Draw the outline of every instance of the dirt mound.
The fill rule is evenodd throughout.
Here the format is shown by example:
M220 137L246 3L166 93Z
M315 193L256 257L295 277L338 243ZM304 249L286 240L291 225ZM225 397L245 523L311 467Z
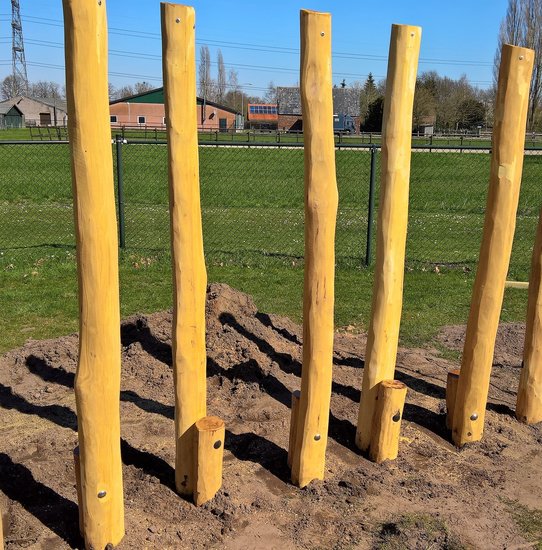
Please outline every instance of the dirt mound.
M508 367L521 368L522 364L525 330L525 324L517 323L503 323L499 326L494 355L493 365L497 367ZM438 339L442 344L450 349L462 352L466 331L466 326L462 325L454 325L445 327L439 332Z
M285 318L258 312L251 298L226 286L214 284L209 286L207 310L208 382L208 413L221 416L227 425L223 487L215 499L199 509L174 493L173 385L170 347L171 313L132 316L122 323L122 387L121 396L122 446L127 534L120 548L260 549L275 548L454 548L461 544L482 548L509 548L527 543L515 521L508 501L517 501L526 507L539 507L542 490L542 429L519 424L512 416L521 354L503 339L498 343L511 358L500 365L493 380L484 441L458 452L449 442L444 426L446 372L455 365L432 351L400 349L396 377L409 385L399 460L377 466L358 454L353 444L362 376L365 336L337 332L335 340L333 391L325 482L314 482L302 490L291 485L286 464L291 392L300 387L302 328ZM77 355L77 334L49 341L33 341L0 357L0 489L7 499L7 548L50 548L82 547L78 532L72 453L77 441L73 386Z

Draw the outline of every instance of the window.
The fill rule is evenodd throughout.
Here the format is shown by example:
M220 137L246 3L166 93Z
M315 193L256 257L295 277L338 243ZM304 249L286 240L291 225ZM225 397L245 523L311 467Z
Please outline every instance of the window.
M138 124L145 124L146 122L146 117L144 116L139 116L137 117L138 121Z
M251 114L255 114L256 112L256 107L253 105L251 105L249 111Z
M163 125L166 125L166 117L163 117Z
M117 115L111 115L110 118L110 123L116 123L118 122L117 117Z

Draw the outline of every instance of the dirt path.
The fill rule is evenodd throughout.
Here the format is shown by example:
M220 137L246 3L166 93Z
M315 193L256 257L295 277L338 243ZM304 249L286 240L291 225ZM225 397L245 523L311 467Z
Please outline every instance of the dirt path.
M400 349L397 377L409 386L399 460L378 466L361 457L353 446L365 347L365 336L338 332L335 343L334 376L326 479L301 490L291 485L286 465L290 393L300 386L301 328L287 319L257 312L251 298L224 285L211 285L208 296L208 412L223 417L227 425L223 488L213 501L198 509L174 493L173 396L170 343L171 315L166 312L128 318L122 324L123 364L121 403L126 521L126 536L120 548L254 549L333 548L519 548L528 543L513 517L512 500L531 508L542 508L542 428L520 425L512 415L519 372L523 326L506 324L500 331L484 441L458 452L450 443L444 427L445 373L454 365L432 350ZM5 532L7 548L55 548L82 547L78 532L72 455L77 439L73 384L77 352L77 335L46 341L33 341L0 357L0 504L8 511ZM461 348L463 329L452 327L441 335L442 342L452 348Z

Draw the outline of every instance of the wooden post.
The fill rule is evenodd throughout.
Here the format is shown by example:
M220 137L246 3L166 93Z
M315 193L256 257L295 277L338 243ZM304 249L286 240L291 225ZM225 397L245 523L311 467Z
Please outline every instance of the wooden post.
M520 378L517 400L516 413L518 420L530 424L542 422L542 211L541 209L535 243L533 248L529 289L523 363Z
M373 421L379 383L383 380L392 380L394 376L401 314L408 210L413 103L422 28L408 25L392 25L382 134L381 191L377 231L377 245L372 307L356 436L356 445L363 451L368 450L371 441Z
M124 522L119 409L121 359L118 266L118 251L107 75L107 29L105 0L90 2L78 0L63 0L65 33L66 90L67 94L78 268L80 326L79 337L79 357L75 382L80 458L81 498L79 505L83 512L83 530L86 548L102 549L108 544L117 545L124 536Z
M493 355L515 227L523 162L526 120L534 52L528 49L504 44L502 49L496 102L489 187L484 226L478 265L473 291L457 391L453 421L452 436L454 443L460 447L466 443L480 440L483 433L485 415Z
M4 516L2 508L0 508L0 550L3 550L4 548L4 543L3 526Z
M225 434L225 424L221 419L215 416L209 416L199 420L195 424L194 436L195 468L194 497L194 501L197 506L201 505L213 498L222 485L222 474L223 454Z
M292 466L293 452L295 445L296 440L298 415L300 395L300 391L297 390L291 393L291 418L290 427L289 442L287 462L289 468Z
M402 382L395 380L384 380L378 384L378 392L374 415L374 420L370 445L369 456L375 462L380 463L386 460L394 460L398 455L399 442L401 422L407 390L407 386Z
M446 408L447 412L446 419L446 425L447 429L451 430L452 428L456 397L457 391L457 387L459 379L460 371L459 369L454 369L456 370L449 371L447 376L446 395Z
M303 358L301 388L295 444L292 459L292 482L302 487L315 479L323 479L324 473L332 379L334 284L334 245L338 196L335 169L335 153L333 120L331 54L331 14L302 10L300 14L301 34L301 95L304 129L305 225L305 256L303 322Z
M175 395L176 462L175 467L176 488L179 493L187 495L194 493L194 423L206 416L206 359L205 336L205 306L207 278L204 257L200 202L195 65L195 13L193 7L161 3L163 52L163 72L165 107L168 142L169 182L174 292L172 338L173 367Z
M77 499L79 504L78 508L79 528L80 534L84 539L84 522L83 505L82 507L83 500L81 490L80 460L80 455L79 448L78 446L73 449L74 467L75 477L76 483Z

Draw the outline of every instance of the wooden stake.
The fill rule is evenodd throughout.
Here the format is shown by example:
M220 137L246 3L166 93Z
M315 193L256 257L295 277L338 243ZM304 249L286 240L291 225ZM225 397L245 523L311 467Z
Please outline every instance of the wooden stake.
M394 378L402 304L404 265L407 227L413 103L422 28L408 25L392 25L382 135L381 197L378 216L377 247L371 318L368 337L356 437L356 444L363 452L369 448L379 383Z
M447 429L451 430L452 428L456 397L457 391L457 387L459 379L460 371L459 369L454 369L456 370L449 371L447 376L446 397L446 407L447 411L446 420L446 425Z
M517 399L516 414L518 420L530 424L542 422L542 211L541 209L535 243L533 248L529 289L525 339L523 359L523 367L521 372Z
M1 507L0 510L0 550L3 550L4 548L4 544L3 525L4 517L3 512Z
M493 355L515 227L523 162L527 111L534 54L532 50L504 44L502 50L495 113L490 177L485 219L477 272L474 284L454 413L452 435L454 443L458 446L482 439Z
M176 486L178 492L185 495L194 493L194 423L206 415L206 359L205 336L205 306L207 278L204 257L200 200L196 100L195 57L195 13L192 7L161 3L163 53L163 72L166 122L168 137L169 182L174 291L172 339L173 366L175 394L176 462L175 468Z
M195 468L194 501L197 506L201 505L213 498L222 485L222 473L223 455L225 432L225 424L221 419L215 416L209 416L196 421L194 433Z
M83 511L83 528L86 548L102 549L108 544L117 545L124 536L124 521L119 408L121 361L118 265L118 251L107 77L107 29L105 1L63 0L65 31L66 85L71 156L78 268L80 325L79 340L79 358L75 382L80 458L80 478L81 498L79 505Z
M398 454L401 421L407 390L406 384L396 380L384 380L378 384L378 394L376 403L369 455L374 462L380 463L386 460L393 460L397 458Z
M305 252L303 330L303 358L301 388L295 444L292 459L292 482L302 487L315 479L323 479L327 441L332 375L334 284L334 245L338 196L335 169L335 153L333 120L331 54L331 14L302 10L300 14L301 34L301 95L305 138L304 161L305 183Z
M81 489L80 461L80 456L79 447L75 447L73 452L74 464L74 468L76 483L77 499L79 504L78 506L79 528L80 534L84 539L84 524L83 501Z
M289 442L287 464L291 469L295 445L297 437L296 435L297 431L297 426L299 405L300 395L300 391L297 390L291 393L291 416L290 429Z
M526 290L530 287L528 282L514 281L506 281L505 286L505 288L517 289L521 289Z

